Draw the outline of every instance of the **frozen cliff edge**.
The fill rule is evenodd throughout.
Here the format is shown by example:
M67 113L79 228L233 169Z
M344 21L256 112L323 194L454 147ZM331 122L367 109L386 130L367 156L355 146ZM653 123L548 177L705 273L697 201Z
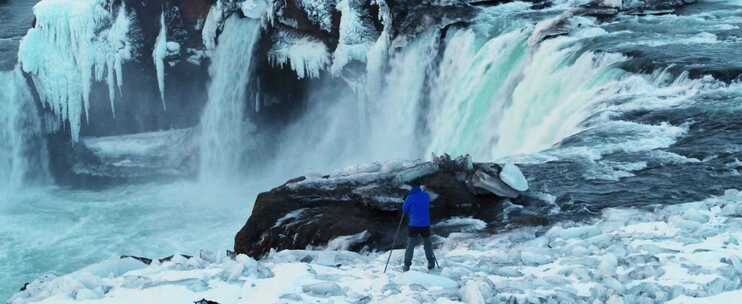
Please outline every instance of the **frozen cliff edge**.
M392 254L392 271L382 274L388 252L361 254L347 251L317 250L285 250L272 253L258 261L241 254L235 257L207 252L191 258L181 256L155 261L148 265L132 258L112 259L64 276L47 275L32 282L8 301L12 304L31 303L189 303L203 299L224 303L247 301L259 303L302 303L326 300L336 303L540 303L691 303L733 303L742 288L742 243L742 192L728 189L723 195L696 202L644 209L606 208L599 217L583 223L561 222L550 227L525 227L494 235L484 235L468 232L455 233L438 240L436 253L444 270L439 274L421 274L424 260L419 249L411 273L400 273L393 268L401 264L403 252L399 250Z

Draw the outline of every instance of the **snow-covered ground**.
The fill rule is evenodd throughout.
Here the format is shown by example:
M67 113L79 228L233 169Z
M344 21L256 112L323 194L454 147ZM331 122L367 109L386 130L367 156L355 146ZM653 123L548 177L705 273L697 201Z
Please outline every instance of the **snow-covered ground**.
M563 303L737 303L742 292L742 192L729 190L723 195L698 202L642 209L606 209L601 216L587 223L562 222L552 227L525 227L493 235L476 232L457 233L437 240L437 254L443 270L439 273L425 273L422 250L417 250L413 270L407 273L399 272L403 251L393 251L390 272L382 273L388 253L359 254L346 251L288 251L274 252L261 262L242 255L231 259L222 254L203 252L200 256L188 259L178 256L169 261L147 266L133 259L109 260L61 277L49 275L36 280L10 299L9 303L190 303L203 298L221 303Z

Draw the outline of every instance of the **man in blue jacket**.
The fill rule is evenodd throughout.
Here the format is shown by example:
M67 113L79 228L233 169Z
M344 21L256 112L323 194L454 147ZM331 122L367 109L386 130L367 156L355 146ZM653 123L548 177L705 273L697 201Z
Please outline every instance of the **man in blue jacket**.
M430 195L422 189L419 185L414 185L408 194L403 206L403 213L408 219L408 239L404 262L404 271L408 271L412 263L414 249L418 242L420 237L422 237L429 270L433 269L436 265L432 247L432 243L430 239L431 232L430 227L430 217L429 213L430 201Z

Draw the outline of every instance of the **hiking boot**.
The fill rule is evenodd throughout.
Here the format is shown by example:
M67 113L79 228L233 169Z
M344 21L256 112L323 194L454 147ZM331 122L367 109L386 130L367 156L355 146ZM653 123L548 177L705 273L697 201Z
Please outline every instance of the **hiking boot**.
M410 266L406 265L404 266L403 267L403 272L406 272L410 270Z

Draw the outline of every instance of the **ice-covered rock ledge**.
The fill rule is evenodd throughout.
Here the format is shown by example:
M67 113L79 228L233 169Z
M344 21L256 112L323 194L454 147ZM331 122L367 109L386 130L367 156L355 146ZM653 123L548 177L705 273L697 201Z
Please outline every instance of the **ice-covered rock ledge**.
M57 277L50 275L39 278L10 299L8 303L190 303L203 299L223 303L546 303L737 303L742 290L742 192L730 190L723 195L698 202L661 207L652 210L638 209L605 209L600 217L589 223L559 223L549 228L526 227L487 237L472 233L456 233L443 240L436 252L443 269L439 275L420 272L425 267L421 250L417 251L413 270L407 274L398 272L404 254L400 249L393 253L391 271L382 274L387 253L360 254L347 251L330 251L286 250L272 253L259 262L241 254L233 259L223 255L205 252L189 259L179 256L167 261L146 265L134 259L115 259L97 264L68 275Z
M499 221L507 204L503 204L505 198L516 198L529 187L526 179L515 165L509 164L503 167L490 163L474 163L467 157L452 159L445 155L430 161L420 161L373 164L355 168L332 175L318 176L302 176L270 191L258 195L251 216L235 238L235 252L260 257L271 250L304 249L310 246L326 246L331 240L343 237L346 241L344 249L358 250L369 249L388 249L392 244L392 239L400 217L403 200L412 183L421 183L430 192L432 200L431 215L434 222L457 216L472 216L486 223ZM446 229L439 228L436 233L445 235Z

